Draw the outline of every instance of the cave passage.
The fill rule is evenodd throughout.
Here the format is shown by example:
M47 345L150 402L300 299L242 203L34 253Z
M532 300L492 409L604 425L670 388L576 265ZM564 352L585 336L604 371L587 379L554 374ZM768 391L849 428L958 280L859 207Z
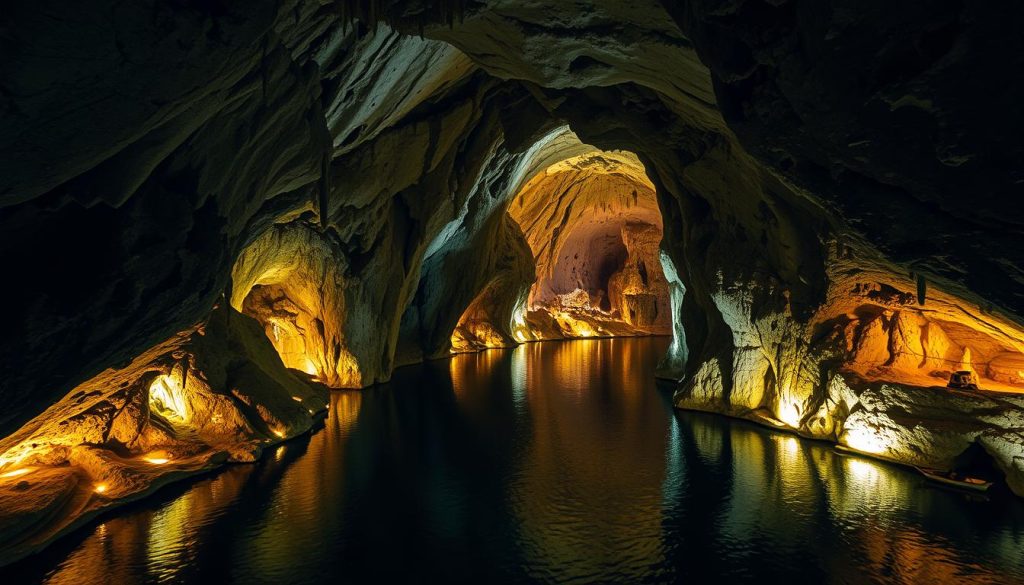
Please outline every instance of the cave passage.
M512 317L514 342L550 339L672 334L673 320L669 286L662 268L662 256L659 247L664 230L654 188L637 156L629 152L592 150L549 165L528 180L510 202L508 212L528 242L535 266L533 281L525 298L518 299ZM490 322L485 308L496 291L484 290L463 314L452 336L453 352L510 345Z
M587 367L620 379L622 388L651 400L649 385L629 383L631 361L672 386L661 407L729 416L930 473L937 482L977 470L999 480L982 488L1024 496L1024 146L1024 81L1006 72L1024 71L1024 3L953 2L581 0L575 2L339 0L265 2L6 0L0 31L0 254L5 264L5 332L0 341L0 566L31 556L114 507L148 496L162 486L235 463L254 463L285 442L354 417L331 391L370 390L409 368L450 367L452 392L409 407L473 411L482 391L456 364L499 364L517 373L495 399L494 421L515 410L580 397L580 416L611 422L635 404ZM731 454L714 473L691 457L697 482L662 499L629 500L667 484L658 474L589 504L604 513L657 513L692 502L696 531L714 526L768 541L785 536L756 528L755 494L735 493L729 511L712 508L751 476L760 494L786 484L766 478L793 459L816 465L785 440L768 449L742 447L743 437L686 427L644 401L661 418L654 442L673 432L693 435L667 448ZM816 503L838 500L835 489L890 490L872 466L835 464L839 472L807 493ZM393 443L446 444L394 399ZM531 385L518 375L540 366L521 357L575 347L563 363L574 379L555 372ZM613 484L603 470L648 451L640 444L570 463ZM542 530L536 545L586 565L616 546L564 548ZM382 444L353 441L372 477L416 481L372 456ZM871 540L864 554L925 556L911 543ZM607 444L633 445L654 419L633 420ZM494 506L491 500L466 509L420 508L455 522ZM449 417L437 426L479 426L457 438L473 445L495 430ZM528 446L499 445L495 451L451 455L476 464ZM538 449L564 431L538 413ZM402 503L424 502L444 491L406 494ZM589 385L606 401L583 404ZM730 464L751 469L735 485ZM642 357L619 342L648 347Z
M349 319L344 274L344 257L331 240L323 238L305 222L300 221L274 226L242 252L233 269L232 308L258 321L286 367L301 371L330 387L337 388L357 388L363 386L358 360L349 350L346 329Z

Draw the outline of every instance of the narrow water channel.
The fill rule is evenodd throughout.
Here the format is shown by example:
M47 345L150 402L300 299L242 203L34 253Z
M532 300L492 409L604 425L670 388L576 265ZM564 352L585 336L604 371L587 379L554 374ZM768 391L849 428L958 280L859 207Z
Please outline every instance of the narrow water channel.
M282 445L254 465L240 465L182 486L170 486L152 499L118 510L37 555L3 570L5 583L208 582L278 583L391 582L657 582L862 583L1024 583L1024 504L1008 495L984 499L934 487L909 470L835 452L829 446L720 417L672 410L670 388L658 387L651 373L667 342L666 338L540 342L509 350L495 350L399 369L390 384L364 391L335 393L326 425L312 436Z

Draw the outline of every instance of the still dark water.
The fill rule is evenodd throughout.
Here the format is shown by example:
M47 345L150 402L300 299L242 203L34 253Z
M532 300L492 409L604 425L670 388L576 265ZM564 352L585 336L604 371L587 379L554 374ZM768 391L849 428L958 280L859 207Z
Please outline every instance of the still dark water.
M987 501L936 488L905 469L836 454L828 446L711 415L673 412L669 389L657 388L651 374L667 339L619 339L528 344L516 349L464 356L398 370L392 383L373 390L335 394L326 427L311 437L279 447L258 464L237 466L116 512L38 555L0 571L0 583L98 583L173 582L308 583L558 582L823 583L1024 583L1024 506L1016 499L998 496Z

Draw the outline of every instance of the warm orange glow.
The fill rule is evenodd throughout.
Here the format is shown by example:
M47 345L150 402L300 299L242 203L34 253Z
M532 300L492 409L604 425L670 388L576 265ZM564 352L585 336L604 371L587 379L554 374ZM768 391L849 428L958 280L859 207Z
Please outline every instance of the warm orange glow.
M315 364L311 358L305 357L303 361L302 370L309 374L314 376L318 374L318 370Z
M270 229L243 251L231 272L234 285L230 302L233 307L260 322L268 338L287 367L304 372L326 385L337 388L361 388L363 375L356 356L348 349L347 322L352 312L345 295L342 253L333 242L299 222Z
M31 468L20 468L0 474L0 478L10 478L19 477L29 473L34 470Z
M32 453L32 450L23 443L15 448L10 449L0 457L0 468L11 466L18 464ZM16 454L11 454L17 450L21 450Z
M99 483L94 485L94 491L99 494L101 494L105 493L108 489L108 488L107 484L103 483Z
M828 301L820 310L814 321L821 324L831 323L837 337L845 341L845 368L866 380L924 387L946 386L953 372L968 371L977 376L977 387L981 390L1024 393L1024 331L995 312L935 287L930 289L925 305L918 304L913 281L883 270L851 270L840 260L829 265L834 284Z
M504 312L508 310L506 298L511 292L514 296L516 287L523 289L521 297L525 295L524 283L514 277L501 276L495 278L483 288L464 311L450 337L450 353L457 353L512 346L517 341L521 341L522 331L516 336L515 314L510 317Z
M273 433L280 438L281 438L285 437L285 433L279 430L274 430Z
M301 397L297 396L292 396L292 399L298 402L302 402L303 399Z
M143 460L148 463L155 465L162 465L167 463L171 460L167 453L160 451L150 453L143 457Z
M513 314L512 335L518 342L545 337L581 338L626 335L665 334L671 333L671 313L668 282L661 266L659 244L662 237L663 224L653 186L640 159L630 152L593 150L583 146L583 153L548 166L527 181L509 206L509 215L519 224L535 258L535 280L525 304Z

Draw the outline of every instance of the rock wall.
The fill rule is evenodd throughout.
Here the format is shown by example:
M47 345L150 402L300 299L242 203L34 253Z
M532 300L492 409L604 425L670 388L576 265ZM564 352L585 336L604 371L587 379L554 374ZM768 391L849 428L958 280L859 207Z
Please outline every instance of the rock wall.
M148 495L167 483L210 470L226 462L251 462L272 445L310 430L327 413L328 390L300 372L286 369L258 323L224 306L202 322L145 351L130 363L109 369L75 389L20 430L0 440L0 545L0 562L5 564L35 551L111 507Z
M580 264L568 283L550 277L567 249L617 259L607 272L618 312L668 332L667 307L674 339L665 372L682 381L676 404L748 417L855 446L886 440L886 456L941 465L967 443L978 443L1000 464L1019 493L1021 460L1015 398L922 390L956 367L974 368L987 388L1015 390L1021 385L1022 294L1017 122L1024 84L1006 75L1021 58L1014 8L996 12L976 1L917 6L875 2L679 2L594 0L541 6L508 0L423 4L384 0L221 3L16 0L5 7L0 73L0 249L9 283L0 294L9 315L0 343L1 473L20 472L27 439L48 446L32 474L2 489L41 490L37 502L65 502L82 519L97 509L95 492L70 498L109 468L117 471L118 502L164 480L113 458L131 459L173 434L144 416L147 395L166 416L222 401L226 437L207 429L185 442L241 458L242 446L276 428L288 437L312 424L308 411L290 398L297 388L320 388L284 366L300 366L331 386L359 386L387 380L396 364L447 354L460 321L468 346L562 334L577 327L623 335L637 324L619 320L581 322L571 315L531 313L522 293L528 241L547 286L535 296L575 307L602 303L590 281L603 268ZM533 178L558 165L570 172L557 193L572 192L571 181L599 167L615 205L574 215L567 197L549 201L559 213L539 231L513 229L514 197ZM38 546L70 524L45 527L11 516L11 556ZM553 233L565 218L593 224L577 242ZM664 261L655 254L653 234L628 224L661 226ZM960 422L955 433L934 426L946 417ZM650 293L629 292L645 274ZM608 151L635 153L627 166ZM146 375L171 376L154 390ZM492 324L489 333L473 332L471 322Z
M814 438L835 441L862 452L902 463L949 469L976 443L991 457L1017 494L1024 485L1024 436L1020 427L1022 387L991 379L986 360L997 364L1020 354L1021 332L1014 324L941 290L931 290L923 305L916 293L916 281L895 274L841 244L832 243L837 255L830 257L826 300L807 322L796 318L785 290L722 280L713 299L733 337L726 353L704 361L684 382L674 399L679 407L723 413L786 429ZM980 374L980 390L956 390L945 387L951 371L973 369Z

